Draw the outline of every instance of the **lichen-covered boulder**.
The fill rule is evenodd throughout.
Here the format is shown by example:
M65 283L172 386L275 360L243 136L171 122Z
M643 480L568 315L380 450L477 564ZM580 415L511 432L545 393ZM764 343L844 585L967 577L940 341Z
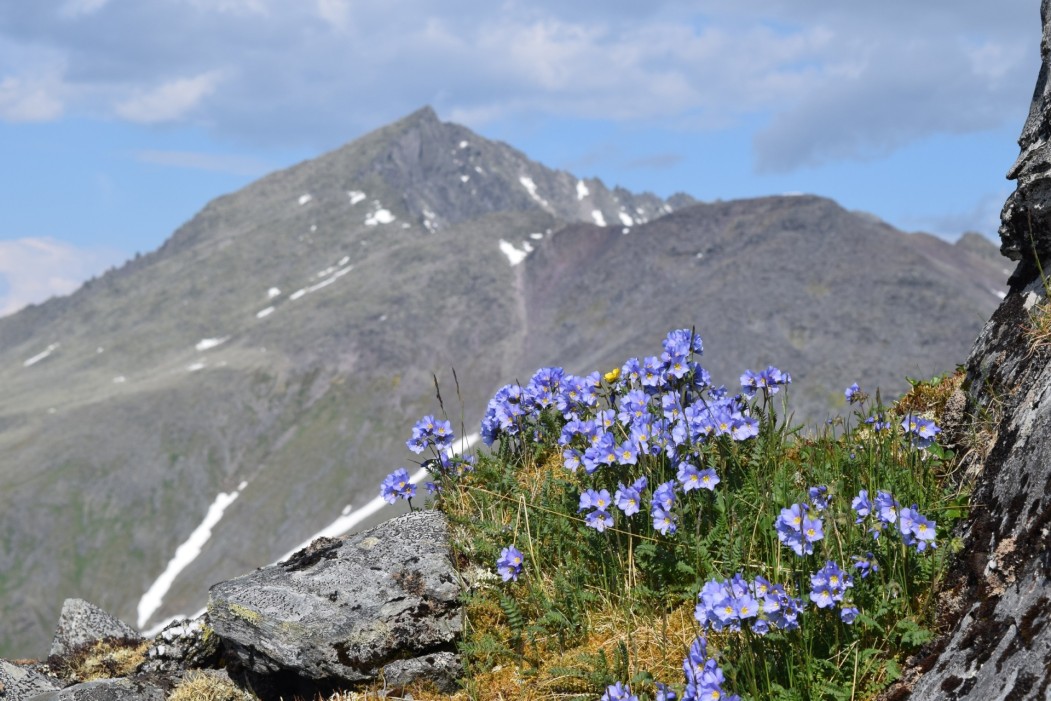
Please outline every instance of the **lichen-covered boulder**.
M22 701L45 692L61 688L62 684L58 681L38 672L30 667L14 664L5 660L0 660L0 698L4 701Z
M963 422L952 431L957 435L971 435L973 448L967 473L977 475L972 512L963 530L965 545L941 603L944 624L952 626L951 633L917 659L920 675L911 686L911 699L1009 699L1013 701L1051 699L1051 398L1051 334L1041 335L1039 327L1051 323L1044 273L1051 273L1051 40L1051 0L1044 0L1041 9L1043 23L1042 64L1031 110L1019 142L1022 153L1009 175L1018 181L1017 190L1006 202L1002 216L1002 252L1020 262L1010 281L1012 289L979 336L968 361L968 404ZM891 692L895 699L905 698L908 687Z
M421 677L449 689L459 668L454 645L461 631L460 581L451 561L445 517L437 511L420 511L396 518L367 531L339 539L319 539L284 562L211 587L208 612L214 631L249 674L276 679L295 677L317 683L318 688L346 687L373 681L382 673L388 682L395 677L401 686Z
M137 630L94 605L84 600L72 598L65 600L59 618L50 651L51 656L64 656L88 643L106 639L142 640L141 636Z
M164 701L166 696L163 690L147 681L127 678L105 679L78 684L56 691L52 691L31 697L28 701Z

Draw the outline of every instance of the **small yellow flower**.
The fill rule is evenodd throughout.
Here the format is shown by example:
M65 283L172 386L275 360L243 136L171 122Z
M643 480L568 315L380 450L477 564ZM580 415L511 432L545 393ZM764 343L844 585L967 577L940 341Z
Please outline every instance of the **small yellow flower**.
M615 368L604 375L604 379L609 383L615 382L619 377L621 372L620 368Z

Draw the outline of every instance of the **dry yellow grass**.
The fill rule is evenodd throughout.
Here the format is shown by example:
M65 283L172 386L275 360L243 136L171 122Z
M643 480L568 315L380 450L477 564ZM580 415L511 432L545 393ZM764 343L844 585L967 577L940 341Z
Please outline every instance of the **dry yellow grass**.
M656 679L676 684L681 681L683 657L698 633L698 626L693 617L693 603L687 603L666 614L637 614L611 605L591 615L588 637L578 645L559 652L554 641L538 641L540 646L527 649L520 660L505 660L486 671L475 671L463 690L452 696L439 694L426 688L411 687L405 691L418 701L439 701L443 699L455 701L557 701L591 695L595 692L581 676L568 674L567 670L587 668L587 658L594 659L602 650L610 662L614 660L621 645L628 650L630 663L627 677L646 670ZM487 633L509 638L511 634L501 622L490 619ZM352 701L377 697L378 687L368 695L347 695L333 698L329 701Z
M1040 349L1051 344L1051 298L1034 306L1029 313L1029 325L1025 328L1024 333L1029 345L1029 352L1034 353Z
M121 640L108 639L99 641L88 647L73 653L68 660L68 676L83 682L130 675L145 660L145 653L149 646L149 642L131 643Z
M910 391L895 403L894 409L897 414L903 416L911 414L919 416L932 417L936 419L942 415L950 398L963 384L966 374L963 370L957 370L954 374L942 378L936 382L928 381L919 383L913 386Z
M169 697L169 701L256 701L256 697L252 694L237 687L225 676L195 670L187 673L181 683L174 689Z

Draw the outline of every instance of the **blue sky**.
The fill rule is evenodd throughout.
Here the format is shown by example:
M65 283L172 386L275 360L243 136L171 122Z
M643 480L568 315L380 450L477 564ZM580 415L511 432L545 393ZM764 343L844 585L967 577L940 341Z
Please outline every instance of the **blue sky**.
M1039 67L1040 9L1038 0L885 0L881 3L819 0L577 0L573 3L506 0L14 0L0 4L0 314L74 289L85 279L137 253L153 250L210 200L268 172L318 155L430 103L445 119L514 145L539 162L614 184L667 196L681 190L705 201L802 191L832 197L848 208L867 210L905 230L924 230L952 239L971 229L995 238L1000 206L1013 185L1006 181Z

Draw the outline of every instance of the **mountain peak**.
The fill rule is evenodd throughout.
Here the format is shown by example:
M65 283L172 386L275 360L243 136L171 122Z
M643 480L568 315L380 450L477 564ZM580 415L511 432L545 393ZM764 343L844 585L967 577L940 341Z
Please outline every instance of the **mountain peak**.
M398 121L400 123L408 124L421 123L427 123L440 124L442 123L434 109L429 105L425 105Z

